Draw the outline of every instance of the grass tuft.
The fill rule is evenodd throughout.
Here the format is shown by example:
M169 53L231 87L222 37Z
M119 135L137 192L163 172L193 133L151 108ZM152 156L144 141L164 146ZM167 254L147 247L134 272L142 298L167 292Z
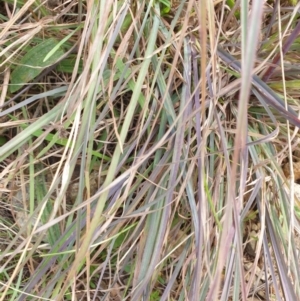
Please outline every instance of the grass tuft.
M297 51L299 47L299 5L294 1L181 1L158 0L146 1L16 1L8 0L0 9L0 75L1 83L0 106L0 193L0 300L152 300L296 300L300 293L298 252L300 248L299 153L299 71Z

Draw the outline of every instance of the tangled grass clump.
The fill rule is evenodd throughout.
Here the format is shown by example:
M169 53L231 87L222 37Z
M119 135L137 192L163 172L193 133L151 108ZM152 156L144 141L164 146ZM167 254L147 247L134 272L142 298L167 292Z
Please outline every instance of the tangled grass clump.
M298 161L299 95L298 37L300 29L299 5L286 1L217 1L111 1L60 1L8 0L0 9L1 94L0 99L1 218L0 243L0 300L293 300L300 294L299 277L299 201L294 193L293 168L290 168L292 182L287 182L281 165Z

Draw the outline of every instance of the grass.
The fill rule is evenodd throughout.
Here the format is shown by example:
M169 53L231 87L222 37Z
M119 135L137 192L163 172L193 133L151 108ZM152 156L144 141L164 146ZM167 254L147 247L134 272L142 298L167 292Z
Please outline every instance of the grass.
M19 1L7 1L0 11L0 65L2 85L0 99L0 158L1 162L0 241L0 300L296 300L300 293L299 278L299 200L293 195L296 188L292 168L290 186L282 171L285 163L299 160L298 48L299 22L299 5L291 1L251 1L192 1L68 1Z

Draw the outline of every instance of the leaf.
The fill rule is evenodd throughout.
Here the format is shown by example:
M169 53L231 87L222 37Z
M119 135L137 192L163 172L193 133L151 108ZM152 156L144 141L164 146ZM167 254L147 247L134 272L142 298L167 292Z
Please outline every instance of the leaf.
M161 13L162 15L166 15L170 12L171 8L171 2L168 0L159 0L161 1L157 1L160 3L161 7Z
M4 145L7 141L7 140L5 136L0 136L0 146Z
M64 59L60 62L56 68L56 69L58 72L62 72L72 74L74 69L74 66L76 61L76 57L75 56L71 56L68 58ZM78 73L81 74L83 69L83 62L82 58L79 62Z
M13 93L22 88L25 84L29 82L41 73L46 67L50 66L56 62L65 52L59 47L57 47L58 43L55 39L51 38L42 42L36 46L31 48L24 56L21 60L19 64L12 73L11 78L10 92ZM44 62L45 57L56 47L57 48L55 52Z

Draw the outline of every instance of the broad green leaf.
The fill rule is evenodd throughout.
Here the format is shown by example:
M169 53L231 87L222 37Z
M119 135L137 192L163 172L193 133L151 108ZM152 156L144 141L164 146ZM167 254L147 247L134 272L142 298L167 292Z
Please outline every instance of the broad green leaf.
M50 66L58 60L64 53L64 52L61 48L57 47L58 42L53 37L42 42L36 46L31 48L24 56L20 61L18 66L14 70L12 73L11 78L10 92L13 93L22 88L25 84L29 82L41 73L46 67ZM55 53L50 56L46 62L44 62L45 57L56 47L57 48Z
M0 146L4 145L7 141L7 140L5 136L0 136Z
M73 73L75 63L76 59L76 57L75 56L71 56L68 58L64 59L60 62L56 68L56 69L58 72ZM83 69L83 60L80 60L79 64L78 73L81 74Z

